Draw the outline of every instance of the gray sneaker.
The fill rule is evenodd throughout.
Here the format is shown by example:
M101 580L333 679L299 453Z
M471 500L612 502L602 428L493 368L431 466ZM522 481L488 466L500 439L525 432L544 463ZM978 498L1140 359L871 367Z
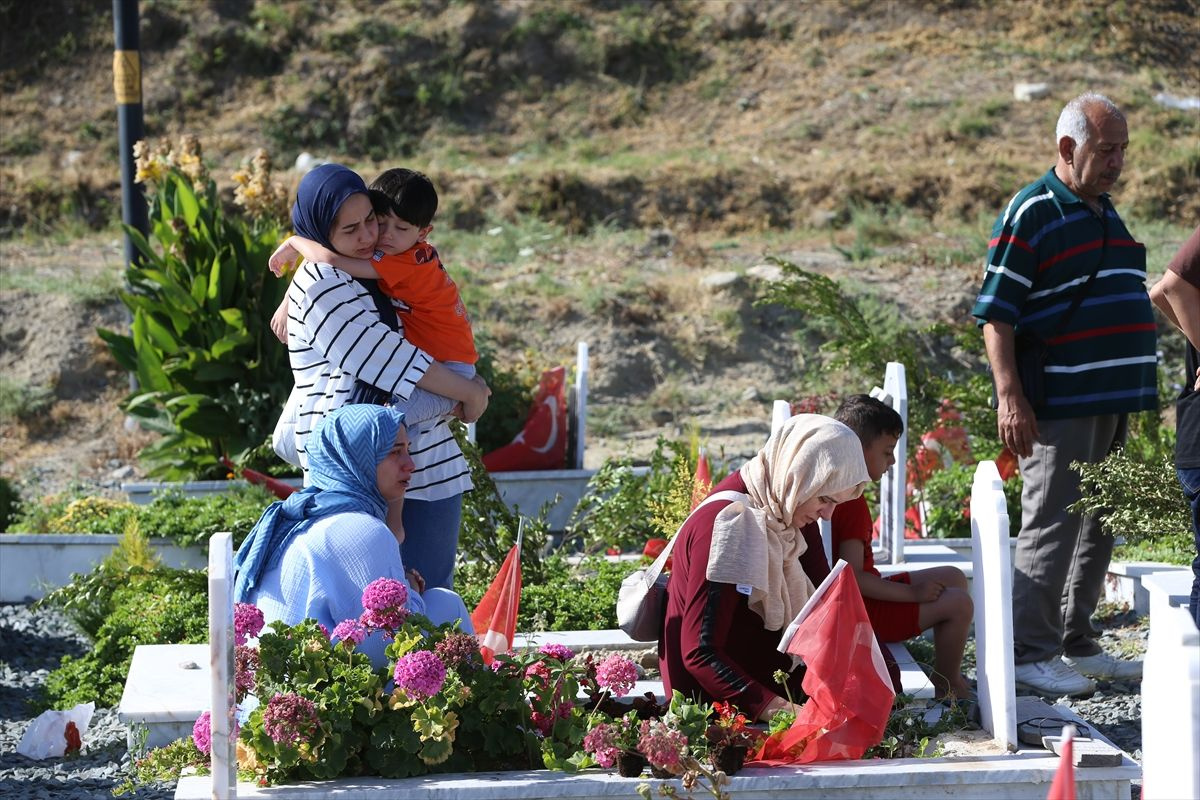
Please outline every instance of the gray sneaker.
M1109 681L1116 680L1139 680L1142 676L1142 662L1120 659L1102 652L1091 656L1063 656L1062 661L1072 669L1082 674L1096 679Z
M1018 685L1044 696L1054 698L1065 696L1089 696L1097 690L1093 681L1076 671L1060 658L1055 657L1042 661L1015 665L1015 681Z

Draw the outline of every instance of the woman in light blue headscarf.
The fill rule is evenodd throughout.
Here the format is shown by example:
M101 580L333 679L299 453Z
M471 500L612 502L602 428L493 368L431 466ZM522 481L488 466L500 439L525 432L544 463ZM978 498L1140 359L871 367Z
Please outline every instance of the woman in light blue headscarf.
M402 499L413 470L402 413L388 407L356 403L331 411L314 428L308 440L310 485L268 508L238 550L236 562L235 600L257 604L267 621L281 620L291 625L310 617L332 630L341 621L360 617L362 589L378 578L391 578L409 583L408 609L438 623L461 620L463 631L474 633L463 599L451 590L435 587L422 591L421 577L407 574L395 536L385 521L389 504ZM359 645L377 667L384 665L386 641L377 633Z

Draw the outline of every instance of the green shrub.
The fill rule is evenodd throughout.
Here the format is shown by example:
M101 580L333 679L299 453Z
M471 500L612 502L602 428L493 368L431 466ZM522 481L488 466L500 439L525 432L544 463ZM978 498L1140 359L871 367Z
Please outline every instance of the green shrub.
M150 504L141 505L99 497L70 494L44 497L40 501L23 503L13 522L13 530L31 533L76 533L121 534L132 524L148 536L166 538L181 546L205 545L212 534L222 531L232 532L235 547L245 538L264 510L276 498L260 487L237 485L225 492L197 497L185 497L181 492L169 491L157 495Z
M119 703L135 647L140 644L201 643L208 639L208 612L207 579L202 571L156 568L152 570L133 569L123 573L108 571L102 566L93 573L111 594L98 591L96 599L107 608L94 634L93 650L81 657L65 656L59 667L47 676L40 705L46 708L64 708L91 701L102 707L114 707Z
M19 493L11 481L4 477L0 477L0 532L8 531L11 523L21 502Z
M933 538L971 538L971 525L969 513L971 491L976 466L955 463L933 472L926 480L922 490L922 498L926 504L925 515L925 536ZM1017 535L1021 522L1021 508L1020 499L1022 488L1022 479L1018 474L1003 484L1010 523L1011 536Z
M620 584L624 577L641 565L636 561L613 561L593 555L573 566L560 551L540 560L541 579L532 580L528 574L524 574L518 614L518 631L602 630L616 627L615 607ZM482 562L471 562L459 566L456 575L456 588L470 609L476 606L495 576L496 567Z
M1071 467L1080 473L1082 498L1070 507L1073 511L1102 514L1101 523L1104 530L1115 536L1121 536L1130 544L1144 543L1186 552L1193 548L1191 514L1175 474L1172 456L1162 454L1148 459L1127 450L1116 450L1103 461L1092 464L1073 463Z

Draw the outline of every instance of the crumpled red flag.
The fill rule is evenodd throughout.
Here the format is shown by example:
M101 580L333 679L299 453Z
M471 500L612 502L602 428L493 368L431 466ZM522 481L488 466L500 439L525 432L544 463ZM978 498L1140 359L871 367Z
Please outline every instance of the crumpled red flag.
M512 646L515 637L521 586L520 542L511 548L494 579L471 616L485 664L492 662L496 654L507 652Z
M1074 727L1065 725L1060 753L1060 760L1046 800L1075 800L1076 796L1075 790L1073 749Z
M845 561L840 559L785 633L780 650L802 658L807 668L801 685L809 697L790 728L766 738L755 759L767 765L861 758L865 751L881 741L895 697L887 667L868 618L858 586Z
M295 492L296 488L277 479L255 470L244 468L238 468L228 457L222 456L220 461L232 472L240 472L243 478L249 483L263 486L281 500L285 499Z

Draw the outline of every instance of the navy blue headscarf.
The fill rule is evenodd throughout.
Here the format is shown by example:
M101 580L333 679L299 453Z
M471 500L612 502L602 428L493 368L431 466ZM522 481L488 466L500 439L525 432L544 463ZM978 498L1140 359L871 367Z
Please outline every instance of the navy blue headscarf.
M340 513L359 512L384 520L389 506L377 486L377 467L393 448L404 414L393 408L374 405L357 404L344 406L326 414L313 429L307 441L310 485L283 500L271 503L237 551L236 561L235 602L246 602L260 582L263 573L278 561L291 539L322 517Z
M295 203L292 209L292 224L296 234L318 242L330 249L334 249L329 238L337 214L344 202L354 194L368 194L368 190L362 178L350 169L338 164L323 164L308 172L300 182Z
M320 243L331 250L335 250L329 239L338 212L345 201L356 193L368 194L367 186L357 173L340 164L323 164L310 171L302 178L292 210L292 224L296 234ZM372 297L381 321L392 330L398 331L398 322L394 306L380 288L376 280L356 279ZM382 405L391 399L389 394L359 379L349 402Z

